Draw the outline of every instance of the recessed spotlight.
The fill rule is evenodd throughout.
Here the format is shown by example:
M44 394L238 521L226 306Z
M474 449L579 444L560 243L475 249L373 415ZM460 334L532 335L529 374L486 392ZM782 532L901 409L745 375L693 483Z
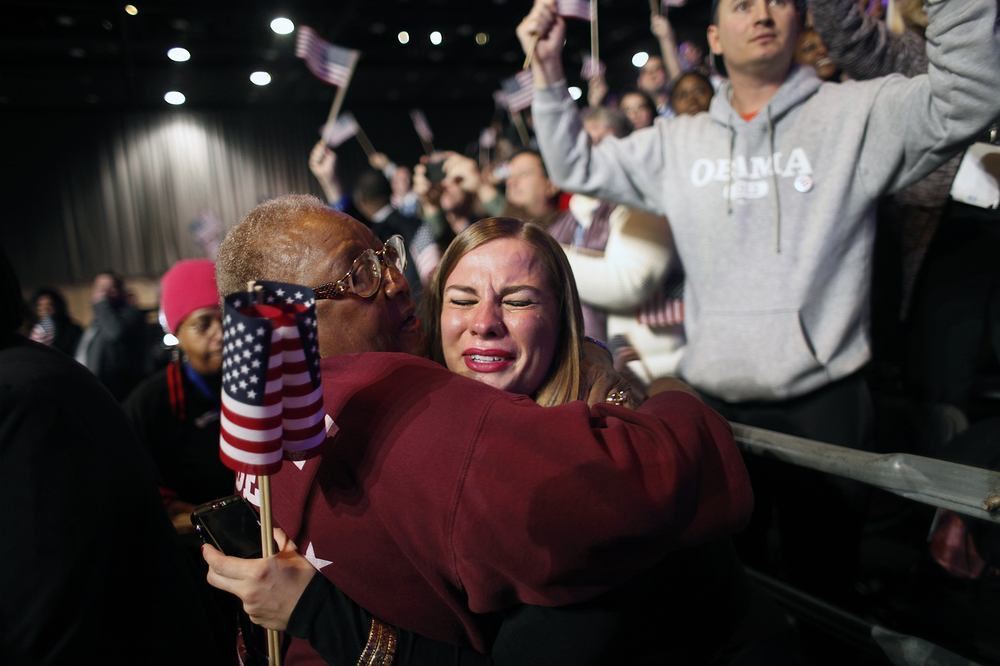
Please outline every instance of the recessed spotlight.
M268 72L264 71L254 71L250 76L250 81L258 86L265 86L269 84L272 80L271 76Z
M648 61L649 57L648 53L644 51L641 51L634 54L631 60L632 64L637 68L643 67Z
M571 86L567 89L570 95L573 100L579 100L582 95L582 91L580 87L575 86Z
M436 46L441 44L443 39L441 31L435 31L430 32L429 39L431 44Z
M292 33L295 28L294 24L290 19L283 17L277 17L271 21L270 26L272 31L280 35L286 35Z
M138 8L132 4L128 4L124 6L124 10L128 15L132 16L136 16L138 13Z
M406 31L400 31L397 36L399 43L404 45L409 43L410 39L410 34Z
M177 62L185 62L191 59L190 53L187 49L180 47L173 47L168 50L167 55L170 60Z
M482 46L486 45L489 41L490 38L488 33L482 32L478 32L475 36L475 41L477 45Z
M168 104L175 105L180 105L185 104L186 98L181 92L177 91L169 91L164 95L164 99Z

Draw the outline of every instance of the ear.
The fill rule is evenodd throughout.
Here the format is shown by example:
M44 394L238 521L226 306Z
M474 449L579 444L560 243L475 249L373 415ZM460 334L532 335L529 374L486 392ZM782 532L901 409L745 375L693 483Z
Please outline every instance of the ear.
M710 24L707 29L707 41L712 54L717 55L722 55L723 52L721 42L719 37L718 28L716 24Z

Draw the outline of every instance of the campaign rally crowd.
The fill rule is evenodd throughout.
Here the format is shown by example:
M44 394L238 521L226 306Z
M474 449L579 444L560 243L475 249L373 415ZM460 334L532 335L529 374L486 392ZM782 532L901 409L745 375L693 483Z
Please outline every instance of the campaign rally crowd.
M997 0L891 0L888 5L847 0L714 0L704 45L678 41L667 13L654 3L649 28L660 46L631 81L611 79L597 57L583 60L587 88L579 101L567 91L566 21L595 19L590 2L536 0L516 29L526 67L495 96L499 111L470 150L433 150L426 116L412 115L428 154L412 166L374 148L351 114L334 114L307 156L316 194L281 191L234 220L211 256L179 260L160 276L155 324L114 267L93 277L89 312L73 315L60 288L34 285L25 293L5 251L0 253L0 497L7 517L0 610L0 664L621 664L1000 663L1000 532L992 522L904 501L865 484L740 450L730 422L865 452L914 454L990 470L1000 470L1000 141L1000 47ZM273 521L274 553L242 558L195 528L201 506L235 493ZM315 75L346 87L356 56L303 27L300 54ZM890 632L905 649L856 650L802 608L822 609L832 626L850 616ZM337 153L352 139L363 145L369 166L350 171Z

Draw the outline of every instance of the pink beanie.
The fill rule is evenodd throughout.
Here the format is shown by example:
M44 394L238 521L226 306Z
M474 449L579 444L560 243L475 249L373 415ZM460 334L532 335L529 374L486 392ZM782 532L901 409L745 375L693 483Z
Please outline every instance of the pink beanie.
M169 333L176 333L178 327L183 320L195 310L206 307L218 306L220 301L215 280L215 263L208 259L191 259L178 261L162 276L160 301Z

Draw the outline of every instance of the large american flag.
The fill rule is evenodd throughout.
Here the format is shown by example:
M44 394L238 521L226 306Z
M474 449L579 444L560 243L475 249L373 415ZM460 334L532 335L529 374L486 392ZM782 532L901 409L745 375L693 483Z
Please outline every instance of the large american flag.
M534 88L532 74L529 70L523 70L514 76L502 81L502 89L501 89L503 104L512 112L518 112L531 106Z
M346 86L350 79L355 65L360 55L360 51L348 49L334 45L320 38L314 30L307 26L300 26L297 31L296 56L305 60L307 66L313 74L322 80L336 86Z
M424 113L420 110L415 109L410 111L410 116L415 130L421 141L429 144L433 144L433 134L428 121Z
M590 21L591 15L590 0L558 0L557 5L557 11L561 16L580 19Z
M334 121L326 123L321 129L321 136L328 147L335 148L358 134L359 127L355 118L351 113L347 112L340 114Z
M285 283L257 282L261 293L236 293L226 297L224 311L223 381L220 444L220 458L226 466L238 472L259 475L277 473L284 458L303 459L317 454L326 434L317 340L314 295L310 289Z

